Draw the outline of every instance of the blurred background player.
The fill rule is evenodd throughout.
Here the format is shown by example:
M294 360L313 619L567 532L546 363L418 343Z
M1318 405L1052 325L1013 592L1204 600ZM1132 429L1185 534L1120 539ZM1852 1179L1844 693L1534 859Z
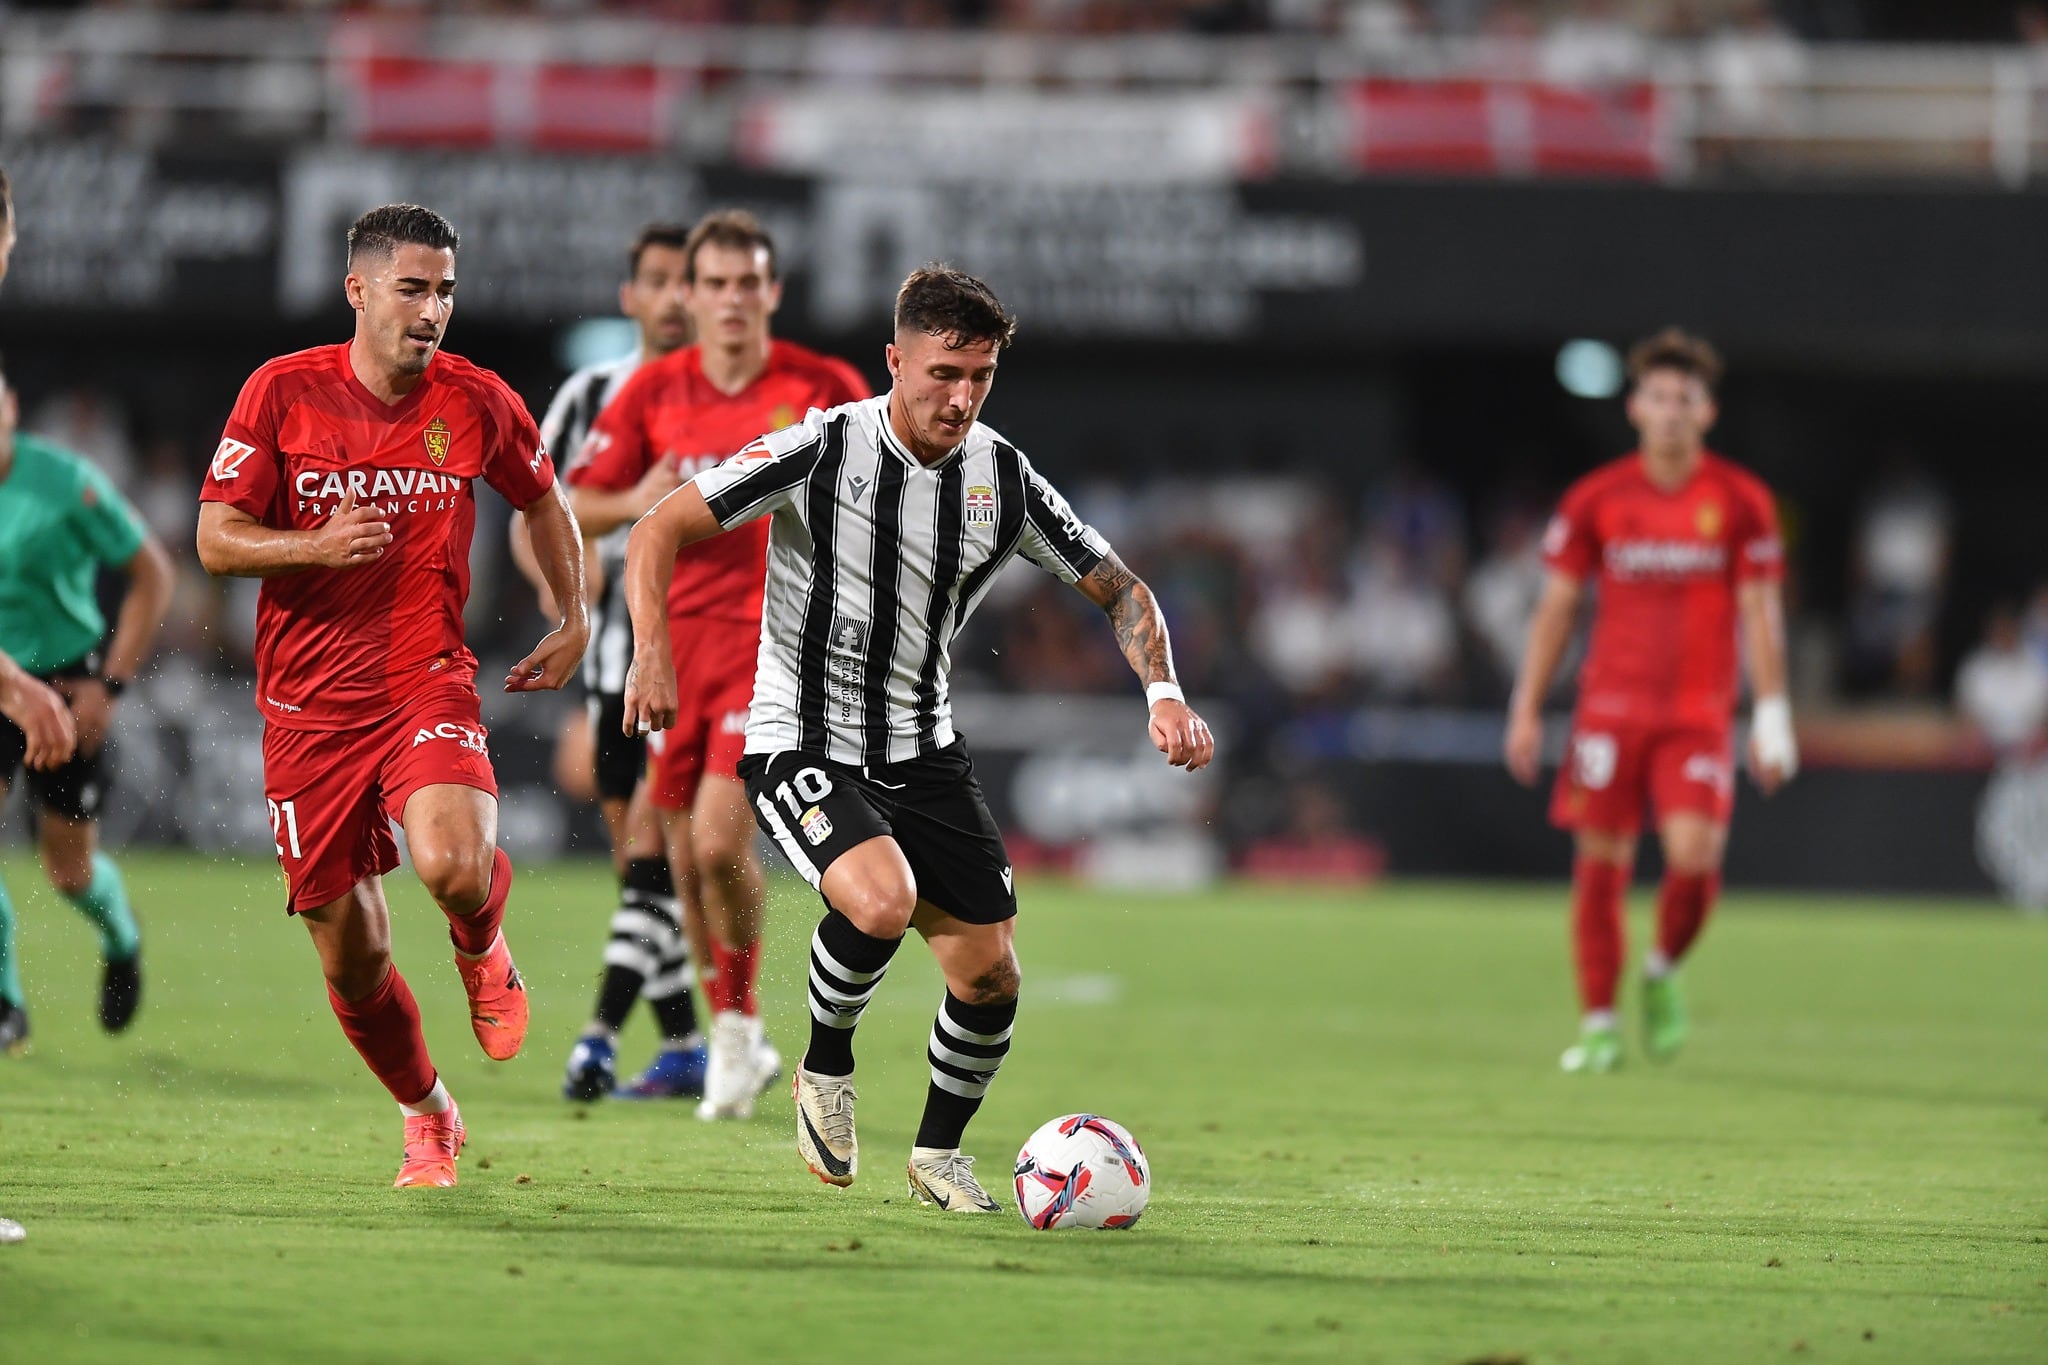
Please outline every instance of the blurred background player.
M1687 1023L1676 972L1715 904L1734 799L1733 719L1739 695L1738 654L1747 659L1753 695L1750 755L1753 778L1768 795L1796 773L1780 586L1783 557L1773 497L1761 480L1704 448L1715 419L1721 360L1709 343L1673 328L1638 343L1629 354L1627 412L1641 448L1584 476L1566 491L1545 538L1546 575L1510 708L1504 755L1512 774L1526 785L1537 781L1542 747L1541 709L1589 580L1597 589L1595 613L1568 753L1556 784L1551 819L1575 835L1573 933L1583 1014L1580 1038L1561 1058L1567 1072L1609 1072L1622 1057L1614 1006L1625 943L1625 898L1645 811L1655 819L1665 861L1655 941L1644 962L1644 1046L1652 1058L1669 1058L1686 1040Z
M1122 654L1146 689L1149 737L1172 765L1199 770L1213 757L1214 739L1177 684L1166 624L1152 593L1013 446L976 421L1017 324L985 282L946 266L926 266L910 274L898 293L886 396L813 413L695 479L638 523L629 546L628 588L637 652L627 692L627 721L659 732L677 723L688 691L658 620L679 549L772 517L757 696L748 721L743 774L762 828L827 903L810 954L811 1037L793 1083L799 1153L821 1182L846 1187L858 1177L852 1034L905 934L915 926L935 956L947 985L929 1040L930 1087L906 1175L918 1202L963 1215L997 1210L960 1145L1010 1047L1021 976L1012 941L1017 907L1011 860L951 714L950 643L1002 568L1020 554L1074 587L1107 614Z
M622 733L624 681L631 654L631 628L623 600L624 545L631 519L585 543L586 593L590 604L591 642L582 665L588 715L564 731L557 767L595 786L621 885L594 1012L569 1059L562 1092L572 1100L590 1101L614 1092L616 1039L636 999L646 997L662 1035L662 1047L649 1067L621 1093L638 1098L702 1095L706 1053L692 993L692 963L706 957L702 907L694 895L680 899L660 823L645 792L646 740ZM690 230L681 224L652 224L641 230L629 253L629 273L619 292L620 311L637 325L638 345L628 356L580 369L563 382L541 423L545 445L571 460L583 447L597 416L643 364L670 355L691 340L685 248ZM675 460L655 460L630 493L643 511L679 484ZM519 517L514 517L512 542L515 560L541 595L544 614L554 610ZM671 855L686 867L690 850L680 845Z
M746 792L738 777L759 647L768 531L764 524L681 552L667 598L674 654L682 666L682 718L651 742L649 795L662 816L677 886L685 902L701 903L708 921L712 961L704 985L714 1014L700 1118L747 1118L756 1095L780 1070L780 1060L763 1036L755 988L765 892ZM567 476L579 521L591 535L604 535L639 518L669 490L813 408L829 408L868 396L869 389L851 366L771 336L771 320L782 296L774 243L750 213L710 213L692 228L684 248L684 297L698 340L669 357L643 365L601 414Z
M18 667L61 693L75 722L76 747L69 759L56 767L29 766L25 782L35 804L37 845L48 880L99 931L103 965L98 1019L107 1032L120 1032L131 1022L140 1000L140 938L120 869L98 845L96 822L106 795L105 745L119 695L144 664L171 599L173 572L169 557L113 483L84 457L17 430L17 397L0 372L0 637ZM14 1050L29 1037L26 1000L15 959L13 911L4 887L0 885L0 1050ZM12 721L0 722L0 798L29 755L30 737ZM130 580L111 638L95 589L102 567L121 570Z
M265 793L286 885L286 908L308 925L342 1030L405 1113L405 1156L396 1185L453 1185L465 1133L459 1112L428 1056L414 996L389 956L389 917L380 878L399 862L389 823L402 822L413 867L446 916L477 1042L495 1060L517 1055L527 1027L527 996L501 931L513 865L497 843L497 794L462 617L479 476L525 512L542 572L564 619L504 680L507 692L560 688L574 672L587 641L580 537L538 431L520 399L495 374L439 350L454 304L456 231L443 216L416 205L388 205L366 213L349 229L346 295L357 316L353 341L299 352L267 363L245 385L205 479L197 542L209 573L260 577L256 696L264 720Z

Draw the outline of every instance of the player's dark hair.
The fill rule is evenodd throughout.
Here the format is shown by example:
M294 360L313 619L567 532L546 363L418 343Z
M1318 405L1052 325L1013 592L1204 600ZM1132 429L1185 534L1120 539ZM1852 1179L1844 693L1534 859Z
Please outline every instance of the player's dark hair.
M355 221L347 235L348 260L351 265L361 256L372 253L388 257L401 245L419 245L453 252L459 248L459 236L450 221L433 210L414 204L390 204L369 210Z
M1717 390L1724 372L1723 360L1715 347L1703 338L1672 326L1639 341L1630 349L1627 360L1627 374L1632 388L1653 372L1663 370L1675 371L1700 381L1711 395Z
M696 259L700 248L710 245L749 251L758 249L766 251L769 279L779 278L776 249L772 237L753 214L744 210L728 209L708 213L690 229L682 245L685 252L685 279L694 284L696 277Z
M658 247L677 250L687 249L691 229L684 224L668 222L654 222L643 227L630 246L628 280L636 277L642 258L647 250Z
M917 331L942 338L949 350L992 341L999 351L1013 343L1018 323L984 281L943 263L930 263L912 272L899 289L895 304L894 323L897 331Z

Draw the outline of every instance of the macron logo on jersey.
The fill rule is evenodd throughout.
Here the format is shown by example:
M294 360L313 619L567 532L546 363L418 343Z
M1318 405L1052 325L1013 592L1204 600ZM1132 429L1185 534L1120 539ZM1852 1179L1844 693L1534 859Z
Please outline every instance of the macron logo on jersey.
M238 479L241 466L255 450L252 446L230 438L223 438L211 462L210 474L217 483Z

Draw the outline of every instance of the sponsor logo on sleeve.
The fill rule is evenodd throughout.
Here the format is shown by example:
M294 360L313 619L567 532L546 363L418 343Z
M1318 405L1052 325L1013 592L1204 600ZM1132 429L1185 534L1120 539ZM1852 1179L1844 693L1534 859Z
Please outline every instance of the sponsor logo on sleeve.
M224 482L236 479L243 464L254 451L252 446L230 438L224 438L218 447L211 463L210 472L215 481Z

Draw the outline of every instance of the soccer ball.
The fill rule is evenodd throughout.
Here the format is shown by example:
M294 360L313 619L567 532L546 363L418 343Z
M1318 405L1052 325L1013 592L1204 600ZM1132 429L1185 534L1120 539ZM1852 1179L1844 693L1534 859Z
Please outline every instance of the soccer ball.
M1019 1153L1015 1169L1015 1188L1019 1213L1030 1226L1043 1231L1058 1228L1122 1229L1134 1226L1147 1206L1151 1184L1148 1160L1131 1132L1112 1120L1093 1114L1072 1114L1048 1122L1031 1135Z

